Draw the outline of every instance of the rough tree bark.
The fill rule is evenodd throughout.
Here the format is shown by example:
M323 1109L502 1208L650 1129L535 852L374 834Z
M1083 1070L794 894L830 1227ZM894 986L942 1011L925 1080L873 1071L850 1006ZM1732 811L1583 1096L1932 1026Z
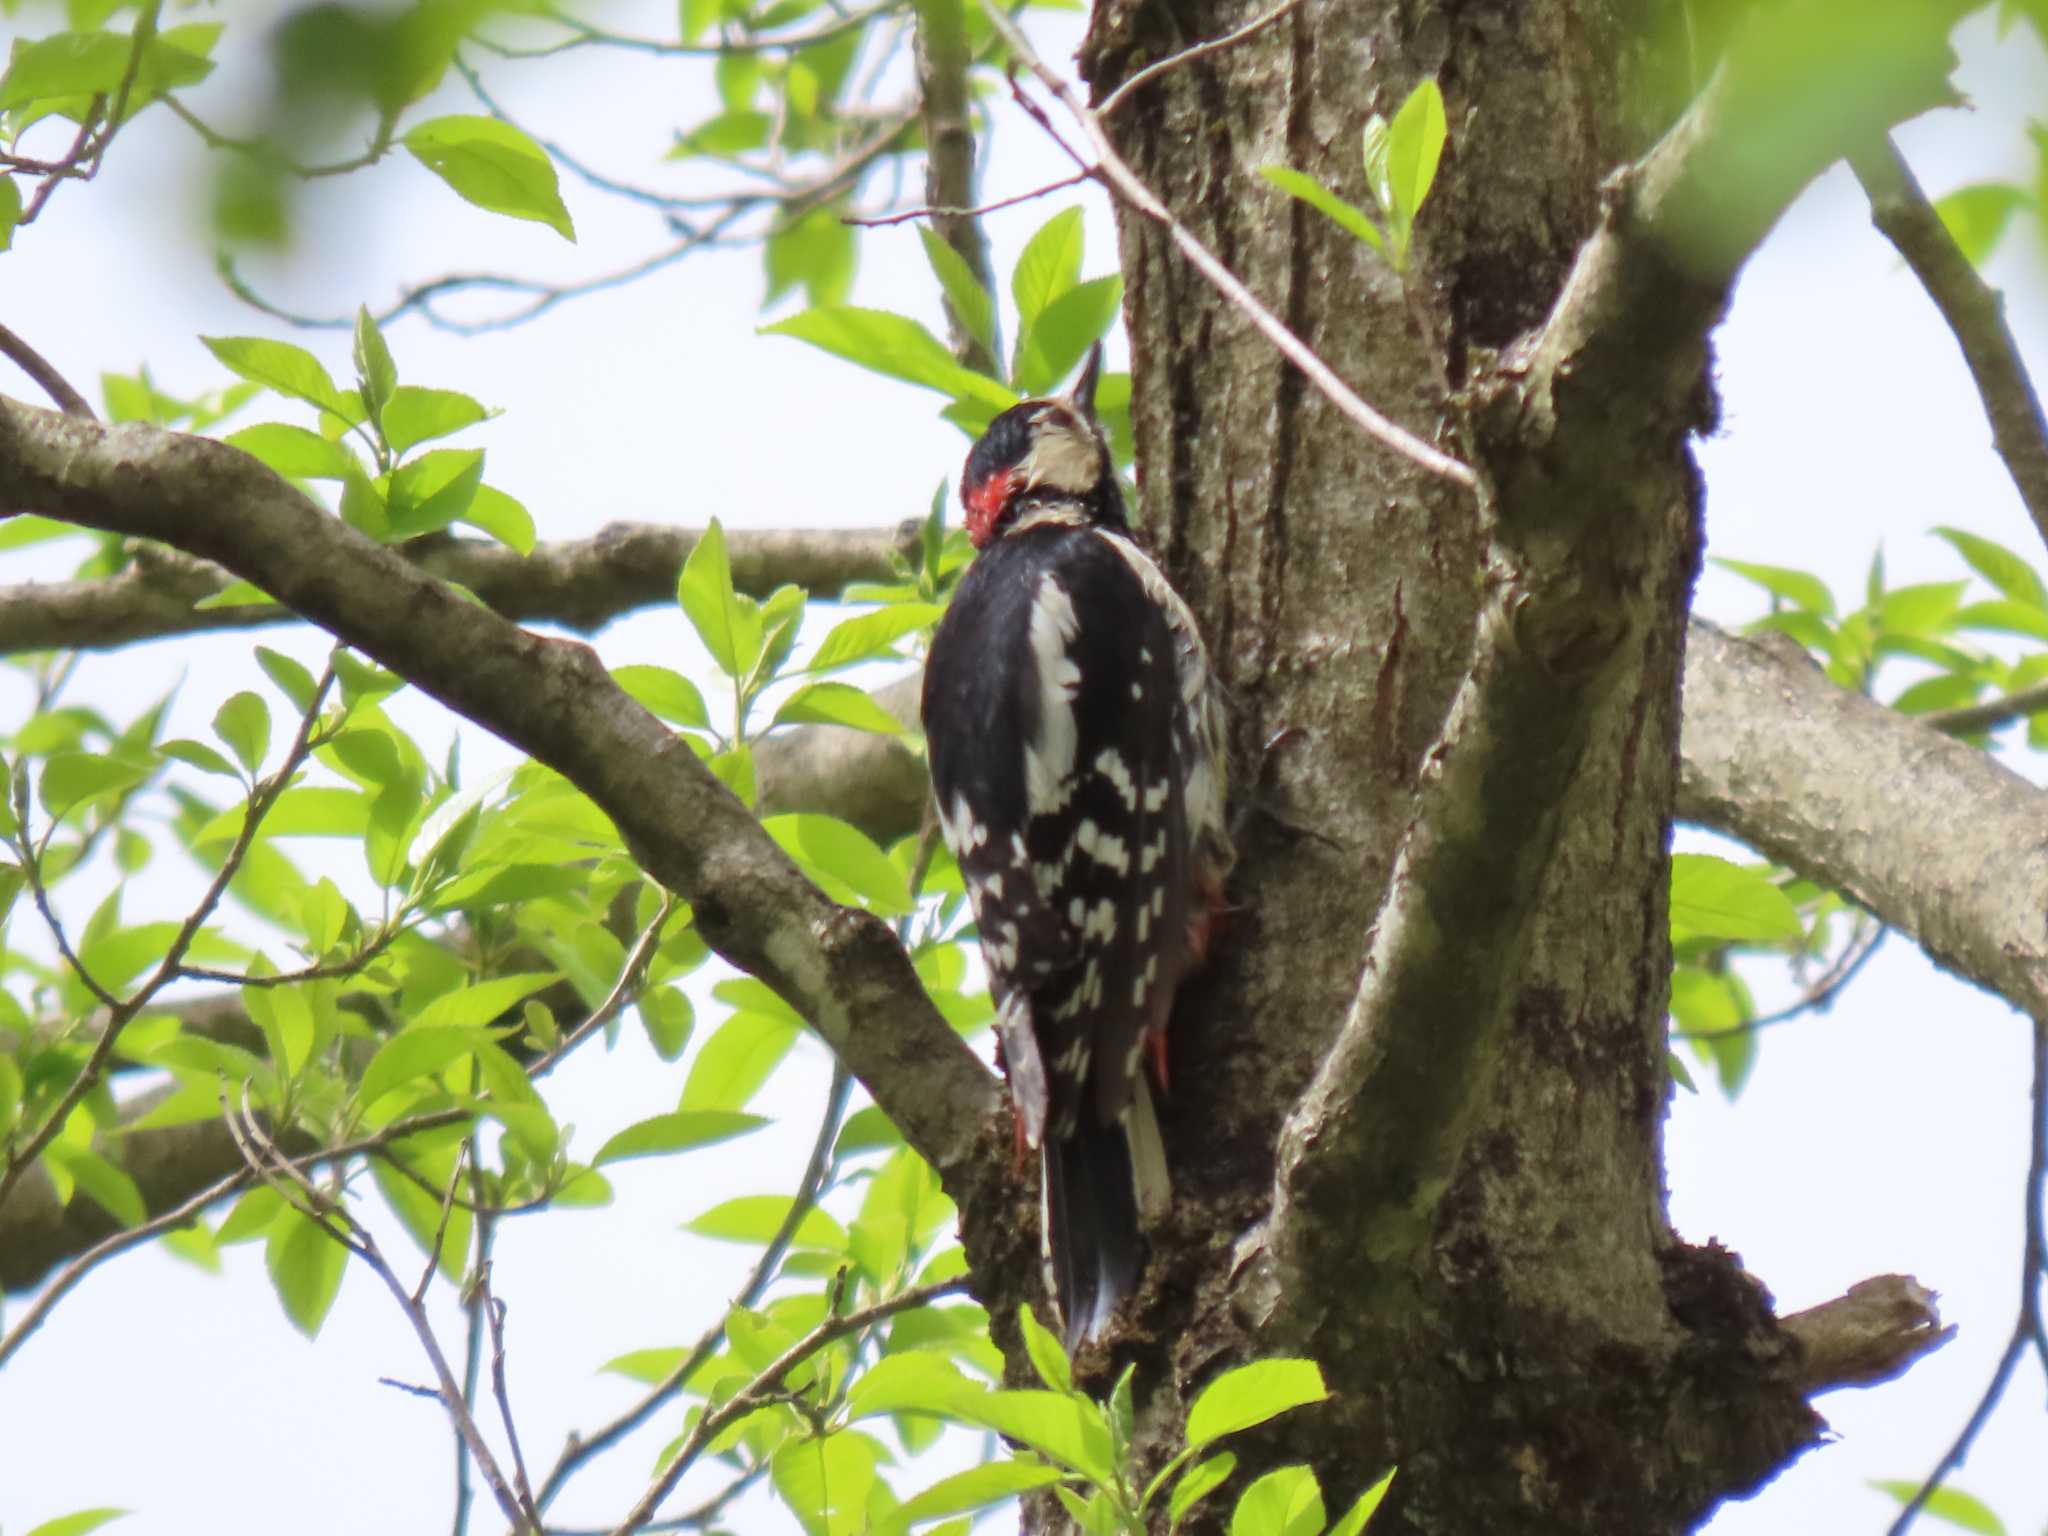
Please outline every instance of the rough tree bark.
M1377 1529L1398 1532L1679 1530L1764 1480L1819 1436L1793 1340L1732 1254L1685 1245L1665 1221L1662 1181L1669 821L1676 787L1679 675L1698 549L1698 485L1687 442L1712 414L1705 350L1736 266L1798 187L1844 148L1843 125L1889 121L1944 99L1938 38L1923 30L1921 52L1863 59L1836 123L1791 134L1735 183L1725 174L1764 129L1760 74L1735 58L1684 115L1649 45L1675 7L1404 2L1319 5L1148 84L1108 125L1116 146L1180 219L1375 406L1479 468L1478 498L1369 444L1187 266L1154 220L1122 217L1143 520L1204 618L1236 702L1237 756L1260 801L1316 837L1254 813L1234 894L1240 910L1222 964L1175 1022L1181 1077L1168 1117L1183 1222L1159 1269L1135 1348L1160 1427L1217 1365L1280 1349L1314 1356L1336 1395L1269 1449L1314 1462L1335 1508L1392 1461L1403 1469ZM1452 148L1407 280L1333 224L1260 188L1256 168L1275 161L1354 188L1360 128L1434 74L1446 97ZM1251 7L1098 5L1082 67L1098 100L1149 61L1243 23Z

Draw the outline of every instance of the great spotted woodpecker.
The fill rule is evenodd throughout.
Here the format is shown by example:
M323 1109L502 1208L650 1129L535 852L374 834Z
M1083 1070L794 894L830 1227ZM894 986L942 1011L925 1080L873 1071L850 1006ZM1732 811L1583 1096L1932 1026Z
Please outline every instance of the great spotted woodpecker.
M1069 1348L1097 1335L1143 1271L1145 1234L1172 1198L1165 1154L1141 1058L1149 1051L1163 1090L1167 1020L1181 980L1205 955L1234 853L1226 824L1222 710L1204 646L1188 607L1130 534L1106 436L1093 411L1100 349L1094 349L1069 395L1023 402L998 415L969 453L960 489L969 537L979 552L935 634L927 661L921 711L940 822L976 916L1021 1145L1040 1153L1043 1241Z

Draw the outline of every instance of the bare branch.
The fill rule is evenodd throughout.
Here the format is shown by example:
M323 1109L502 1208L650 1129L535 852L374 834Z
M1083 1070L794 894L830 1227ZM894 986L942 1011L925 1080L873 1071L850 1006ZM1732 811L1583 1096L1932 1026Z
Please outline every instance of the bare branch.
M96 420L96 414L88 402L63 376L20 336L4 326L0 326L0 353L15 363L66 413L89 420Z
M391 1293L411 1326L434 1372L439 1390L433 1394L457 1427L476 1464L518 1536L537 1536L539 1521L529 1498L523 1501L508 1482L481 1433L422 1306L405 1288L369 1230L356 1221L342 1202L327 1195L311 1182L306 1173L271 1142L247 1108L245 1085L243 1105L227 1109L227 1122L252 1170L371 1269Z
M2048 710L2048 685L2039 685L1976 704L1931 712L1916 717L1923 723L1947 734L1961 736L1976 734L2019 719L2027 719Z
M2004 314L2003 297L1986 283L1957 245L1889 138L1879 136L1851 151L1849 162L1869 199L1873 221L1904 258L1938 308L1963 353L1991 427L1994 444L2044 542L2048 542L2048 422Z
M981 0L986 16L1013 53L1067 109L1079 125L1097 159L1096 170L1114 192L1136 210L1160 225L1184 257L1207 279L1350 420L1374 440L1431 473L1468 487L1478 484L1473 469L1427 443L1381 414L1346 384L1183 225L1119 155L1106 136L1096 113L1090 110L1070 82L1047 66L1012 20L991 0Z
M702 533L697 529L621 522L587 539L538 544L527 556L495 542L440 534L407 543L402 555L427 575L461 584L506 618L523 623L548 622L588 634L626 611L673 602L677 574ZM166 635L305 622L288 608L266 605L195 610L193 604L222 590L234 579L224 567L153 544L140 544L128 569L105 580L27 584L0 589L0 654L49 650L107 649ZM915 544L915 522L890 530L732 530L727 537L735 587L751 596L766 597L778 584L795 583L815 596L836 596L851 584L892 580L895 557Z

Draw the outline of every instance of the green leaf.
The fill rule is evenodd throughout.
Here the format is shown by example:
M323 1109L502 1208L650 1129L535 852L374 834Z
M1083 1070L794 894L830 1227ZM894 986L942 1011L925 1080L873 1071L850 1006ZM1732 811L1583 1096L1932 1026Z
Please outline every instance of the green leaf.
M865 834L838 818L816 813L795 813L764 818L762 826L835 900L856 902L886 917L908 916L915 906L904 875Z
M270 1277L289 1320L309 1338L316 1336L337 1294L346 1264L347 1251L316 1222L292 1205L285 1206L268 1232L265 1258Z
M485 533L523 556L531 554L535 541L535 529L531 515L522 503L497 487L486 484L478 486L467 510L460 514L457 519Z
M768 1123L764 1117L729 1111L705 1110L686 1110L656 1116L636 1122L609 1138L592 1160L592 1167L634 1157L665 1155L720 1143L750 1132Z
M513 974L481 981L441 995L423 1007L411 1022L412 1029L482 1026L491 1023L518 1007L525 998L561 979L559 972Z
M1078 365L1090 346L1108 332L1118 315L1122 292L1122 278L1111 276L1076 285L1049 304L1020 339L1013 373L1018 388L1032 395L1050 392Z
M42 1523L28 1532L28 1536L83 1536L130 1512L124 1509L103 1507L68 1514Z
M521 130L494 118L455 114L416 125L400 140L419 162L447 183L462 199L488 211L546 224L573 243L574 227L561 198L555 166L543 149Z
M952 397L980 401L999 411L1015 403L1018 396L995 381L961 366L947 347L918 322L894 313L851 306L827 306L810 309L762 329L762 334L788 335L882 375L933 389Z
M884 735L902 735L906 727L863 690L844 683L820 682L801 688L781 705L775 714L774 724L831 724Z
M341 393L319 360L303 348L284 342L261 338L239 337L201 337L202 342L223 365L241 377L290 397L315 405L351 422L361 418L360 402L351 404Z
M353 342L353 357L360 389L371 420L381 422L381 415L397 386L396 366L375 319L365 306L360 306L355 324Z
M759 609L734 591L722 522L714 517L691 551L680 574L677 591L679 603L715 664L730 678L741 679L751 669L760 652L762 637Z
M886 1355L856 1379L848 1396L847 1413L850 1421L878 1415L909 1411L945 1416L961 1397L979 1395L984 1389L969 1380L946 1357L931 1351L907 1351ZM952 1512L948 1510L933 1510L934 1514Z
M1954 527L1937 527L1933 532L1952 546L1974 570L2009 599L2036 609L2048 610L2048 589L2030 562L1996 542Z
M822 1437L790 1438L774 1451L771 1464L772 1482L787 1508L797 1517L807 1536L855 1536L867 1530L870 1493L876 1486L877 1446L861 1433L841 1431Z
M389 536L407 538L438 531L468 514L481 482L484 455L482 450L432 450L401 465L391 476L387 499Z
M1259 167L1259 174L1272 185L1321 212L1373 249L1385 255L1387 248L1385 237L1369 215L1359 208L1334 194L1313 178L1301 172L1277 165Z
M68 751L52 754L43 764L39 785L39 801L53 819L90 800L129 789L145 781L154 770L150 765L106 755Z
M815 673L830 672L868 660L894 655L893 646L906 636L934 625L945 610L941 605L907 602L894 604L841 621L826 635L806 668Z
M920 224L918 231L928 261L956 318L969 335L993 358L997 358L994 304L989 291L975 275L964 258L941 236Z
M1777 943L1797 940L1803 931L1793 902L1762 873L1712 855L1680 852L1672 857L1670 922L1674 936L1703 937L1755 943Z
M472 397L455 391L403 385L395 387L382 411L382 430L391 453L401 457L419 443L443 437L488 419L491 413Z
M298 661L271 648L257 646L256 655L260 668L301 714L310 707L317 692L317 683L311 673Z
M1809 573L1788 568L1717 558L1714 563L1761 586L1775 597L1791 604L1796 608L1829 619L1834 618L1836 610L1831 592L1819 578Z
M18 224L23 208L20 192L15 177L0 178L0 253L10 249L14 231Z
M690 679L668 668L644 664L632 664L614 668L611 675L620 688L658 718L686 728L707 730L711 724L707 706L700 691Z
M1319 1484L1312 1470L1303 1464L1279 1467L1254 1481L1240 1497L1231 1517L1230 1536L1317 1536L1324 1528L1325 1512Z
M905 1502L896 1513L897 1520L906 1527L964 1511L977 1510L1060 1481L1065 1474L1033 1457L1023 1457L988 1463L945 1478Z
M1012 275L1012 290L1018 312L1020 334L1027 334L1050 304L1074 287L1079 278L1083 257L1083 210L1077 205L1055 214L1032 236L1020 254Z
M228 435L223 441L254 457L279 474L298 479L343 479L354 460L349 452L339 444L304 428L282 423L264 423L244 428Z
M386 1094L426 1076L436 1074L492 1041L491 1031L478 1027L414 1027L392 1036L380 1046L365 1069L355 1096L358 1107L366 1112L374 1108Z
M212 723L215 732L234 754L245 770L253 776L260 768L269 746L271 723L268 706L260 696L252 692L244 691L231 696L216 713Z
M162 755L182 761L209 773L240 779L240 772L218 750L204 743L181 738L162 742L157 749Z
M1383 1500L1395 1475L1395 1469L1391 1468L1362 1494L1329 1531L1328 1536L1359 1536Z
M1256 1425L1294 1408L1323 1400L1328 1394L1317 1364L1311 1360L1283 1358L1258 1361L1227 1371L1200 1392L1189 1409L1185 1440L1190 1447L1204 1446L1220 1437Z
M768 286L763 305L769 304L800 284L810 305L828 305L843 302L852 285L856 260L855 230L843 222L839 205L817 206L792 223L771 233L763 251Z
M688 995L677 987L659 987L644 991L637 1005L646 1032L660 1059L668 1063L679 1059L692 1031L695 1014Z
M1043 1456L1104 1486L1115 1482L1109 1432L1099 1407L1080 1396L1042 1390L1005 1390L956 1404L956 1416L1025 1444Z
M128 39L110 31L66 31L33 41L15 39L6 75L0 78L0 111L10 110L34 101L71 96L113 95L125 70L131 47Z
M1225 1452L1196 1464L1181 1476L1168 1500L1169 1530L1177 1530L1193 1506L1227 1480L1236 1468L1235 1453Z
M1441 93L1435 77L1425 77L1414 89L1397 112L1389 130L1387 145L1387 172L1394 216L1404 232L1411 226L1434 182L1446 136L1446 119Z
M803 1027L800 1022L749 1012L737 1012L719 1027L700 1049L687 1077L679 1107L683 1110L742 1110L793 1046Z
M723 1202L685 1224L685 1230L715 1239L761 1244L767 1243L780 1229L792 1206L792 1197L785 1195L740 1196ZM798 1220L790 1243L793 1248L843 1254L847 1246L846 1232L827 1212L812 1206Z
M1978 1499L1958 1488L1945 1486L1935 1490L1923 1506L1924 1513L1979 1536L2006 1536L2006 1528L1997 1515ZM1922 1487L1918 1481L1884 1479L1871 1481L1869 1486L1891 1495L1902 1505L1910 1502Z
M2009 183L1985 182L1961 187L1936 200L1933 206L1960 250L1973 265L1981 266L2002 238L2015 213L2034 202L2025 190Z
M1059 1339L1041 1325L1028 1302L1019 1307L1019 1323L1026 1352L1035 1370L1046 1387L1059 1392L1072 1392L1074 1388L1071 1366Z

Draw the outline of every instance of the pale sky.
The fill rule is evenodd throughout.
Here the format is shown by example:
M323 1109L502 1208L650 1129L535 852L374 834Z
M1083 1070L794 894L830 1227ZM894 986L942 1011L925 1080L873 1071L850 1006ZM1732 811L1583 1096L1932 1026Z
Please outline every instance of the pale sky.
M1713 1522L1715 1535L1881 1530L1895 1507L1864 1480L1921 1477L1963 1422L2010 1328L2016 1291L2028 1075L2024 1022L1892 942L1832 1013L1771 1031L1743 1098L1678 1094L1668 1133L1672 1218L1685 1237L1732 1246L1790 1309L1828 1299L1865 1276L1903 1269L1937 1289L1961 1337L1894 1385L1820 1400L1840 1439ZM0 1379L0 1527L18 1533L67 1510L109 1503L137 1510L122 1532L445 1530L449 1436L437 1410L375 1384L425 1374L402 1320L367 1274L352 1273L316 1345L282 1318L255 1245L232 1250L220 1279L152 1251L124 1258L76 1291ZM389 335L407 381L467 390L507 414L461 441L488 447L487 477L525 501L545 538L580 537L613 520L872 526L920 513L965 446L928 394L875 379L786 339L758 339L758 256L702 252L638 284L575 301L533 325L464 342L407 320ZM2040 559L1950 339L1839 171L1810 191L1748 269L1717 345L1726 425L1700 452L1709 480L1710 553L1815 569L1853 604L1880 542L1895 583L1965 574L1927 527L1956 522ZM506 1225L496 1280L511 1309L512 1382L530 1458L545 1463L571 1427L591 1428L631 1401L627 1384L594 1373L614 1353L694 1339L740 1280L748 1253L682 1238L676 1226L727 1195L787 1188L807 1148L826 1077L823 1051L807 1043L770 1089L770 1107L790 1118L726 1155L615 1166L611 1208ZM190 136L156 110L119 144L97 186L67 189L4 259L0 314L91 395L99 373L147 363L173 394L223 382L197 334L284 334L219 288L205 246L182 222L198 162ZM333 314L387 302L405 280L471 268L572 276L624 266L663 238L655 218L564 178L580 244L468 209L404 155L316 192L293 260L249 267L281 302ZM672 76L645 59L574 55L489 76L523 123L626 178L656 182L674 113ZM1982 21L1967 29L1963 84L1979 107L1912 126L1900 142L1935 193L2000 172L2025 179L2023 121L2048 75L2026 30L1997 46ZM182 681L175 732L201 735L220 698L255 679L246 636L150 646L89 664L79 694L129 709ZM1989 1501L2015 1534L2048 1529L2041 1375L2028 1364L1957 1483ZM586 1152L618 1125L671 1107L683 1072L654 1062L630 1027L613 1055L584 1054L553 1081ZM910 227L868 232L854 301L938 319L936 293ZM638 1490L676 1415L557 1505L564 1524L606 1524ZM609 663L655 659L702 676L704 661L677 614L657 611L613 625L599 643ZM1006 116L984 195L994 199L1065 175L1066 162L1028 126ZM1994 264L2022 343L2039 356L2045 334L2038 251L2019 241ZM999 273L1042 220L1078 193L991 216ZM1762 610L1753 588L1710 571L1699 609L1731 623ZM175 911L186 887L168 878L135 883L129 916ZM1097 195L1085 276L1108 272L1115 246ZM659 32L672 7L619 6L618 25ZM295 335L345 374L347 338ZM735 1522L750 1534L789 1526L756 1501ZM446 717L414 700L404 718L438 740ZM257 638L310 659L322 646L278 630ZM4 579L62 569L17 554ZM23 691L0 678L0 711L19 712ZM495 751L480 740L464 747L473 774ZM302 416L261 405L235 423ZM457 81L438 110L473 110ZM230 76L192 101L233 100ZM895 1475L906 1494L939 1474Z

